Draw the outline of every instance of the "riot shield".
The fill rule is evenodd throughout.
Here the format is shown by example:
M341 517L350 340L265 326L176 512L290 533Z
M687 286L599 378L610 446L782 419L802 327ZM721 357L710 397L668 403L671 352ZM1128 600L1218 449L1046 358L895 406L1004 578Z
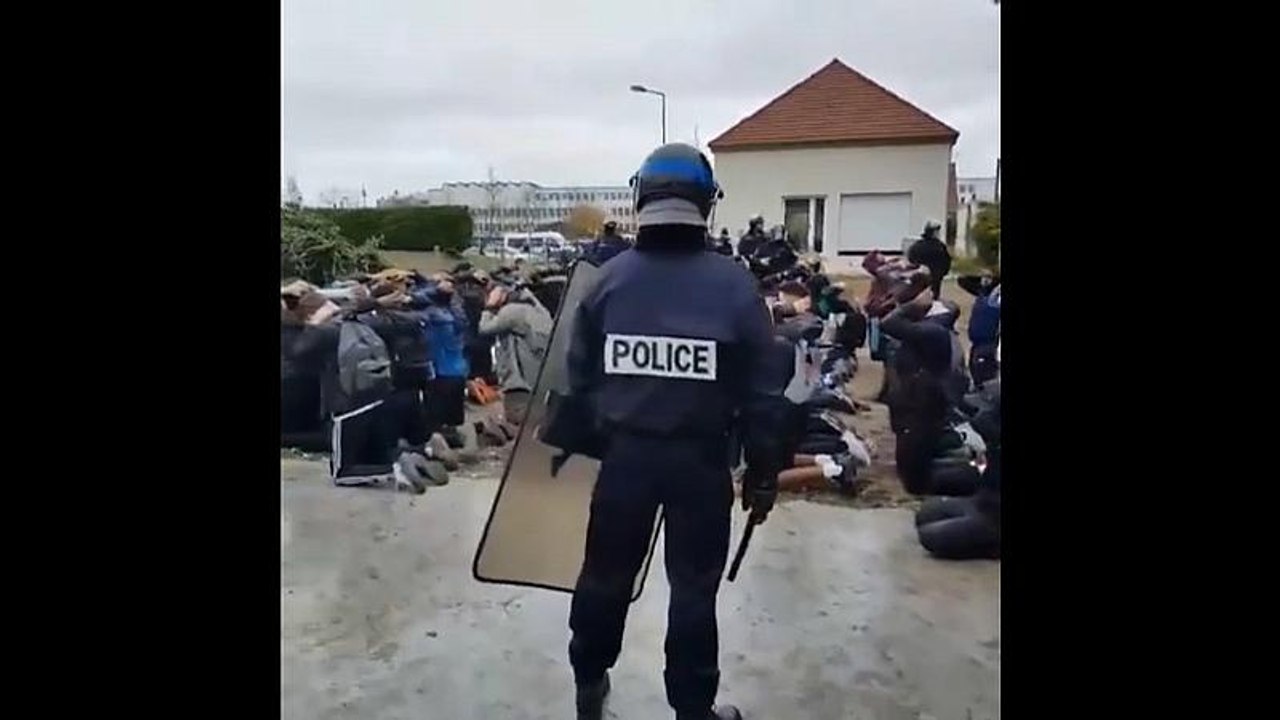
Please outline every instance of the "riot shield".
M599 279L601 269L582 260L574 265L556 317L545 361L539 373L530 407L514 444L473 562L473 577L482 582L536 587L573 593L583 560L592 493L599 469L600 447L586 431L590 425L578 399L571 396L567 374L567 353L577 306ZM634 583L633 601L640 596L660 527L660 515L656 515L648 555Z

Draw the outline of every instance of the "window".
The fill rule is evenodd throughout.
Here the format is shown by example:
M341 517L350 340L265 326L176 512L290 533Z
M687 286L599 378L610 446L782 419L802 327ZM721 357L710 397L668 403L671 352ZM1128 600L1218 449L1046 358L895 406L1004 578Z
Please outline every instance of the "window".
M821 255L823 251L823 231L825 223L825 197L814 198L813 229L813 251Z
M798 252L807 252L809 247L810 215L811 202L809 198L800 199L784 199L784 219L783 223L789 239Z
M814 197L812 198L784 198L784 225L789 239L798 252L808 252L823 253L823 228L825 221L825 197Z

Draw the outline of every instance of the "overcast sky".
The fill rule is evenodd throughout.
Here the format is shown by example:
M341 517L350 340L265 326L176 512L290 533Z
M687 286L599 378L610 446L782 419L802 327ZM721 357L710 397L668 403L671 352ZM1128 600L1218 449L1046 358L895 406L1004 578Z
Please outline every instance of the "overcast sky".
M447 181L484 179L491 165L500 180L530 180L543 184L624 184L646 153L660 142L659 98L628 92L630 84L643 84L668 93L668 139L706 142L836 57L960 131L955 153L960 175L992 175L1000 147L999 8L987 0L389 0L282 0L282 176L295 175L308 201L330 187L368 188L369 197L423 190Z

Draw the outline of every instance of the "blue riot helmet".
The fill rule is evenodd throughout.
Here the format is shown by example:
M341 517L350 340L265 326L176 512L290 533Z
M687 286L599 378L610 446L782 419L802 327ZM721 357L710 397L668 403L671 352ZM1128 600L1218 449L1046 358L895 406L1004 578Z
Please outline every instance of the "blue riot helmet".
M704 225L708 222L717 201L723 197L723 192L715 181L712 168L708 160L696 147L683 143L669 143L659 147L646 158L637 172L631 179L635 210L639 213L650 203L667 199L678 199L687 201L696 206Z

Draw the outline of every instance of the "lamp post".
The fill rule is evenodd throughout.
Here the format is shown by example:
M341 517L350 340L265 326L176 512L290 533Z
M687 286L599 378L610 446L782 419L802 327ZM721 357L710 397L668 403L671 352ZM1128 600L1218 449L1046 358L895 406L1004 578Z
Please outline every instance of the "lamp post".
M662 130L662 144L666 145L666 96L664 92L657 90L647 88L641 85L631 85L629 89L633 92L657 95L661 98Z

